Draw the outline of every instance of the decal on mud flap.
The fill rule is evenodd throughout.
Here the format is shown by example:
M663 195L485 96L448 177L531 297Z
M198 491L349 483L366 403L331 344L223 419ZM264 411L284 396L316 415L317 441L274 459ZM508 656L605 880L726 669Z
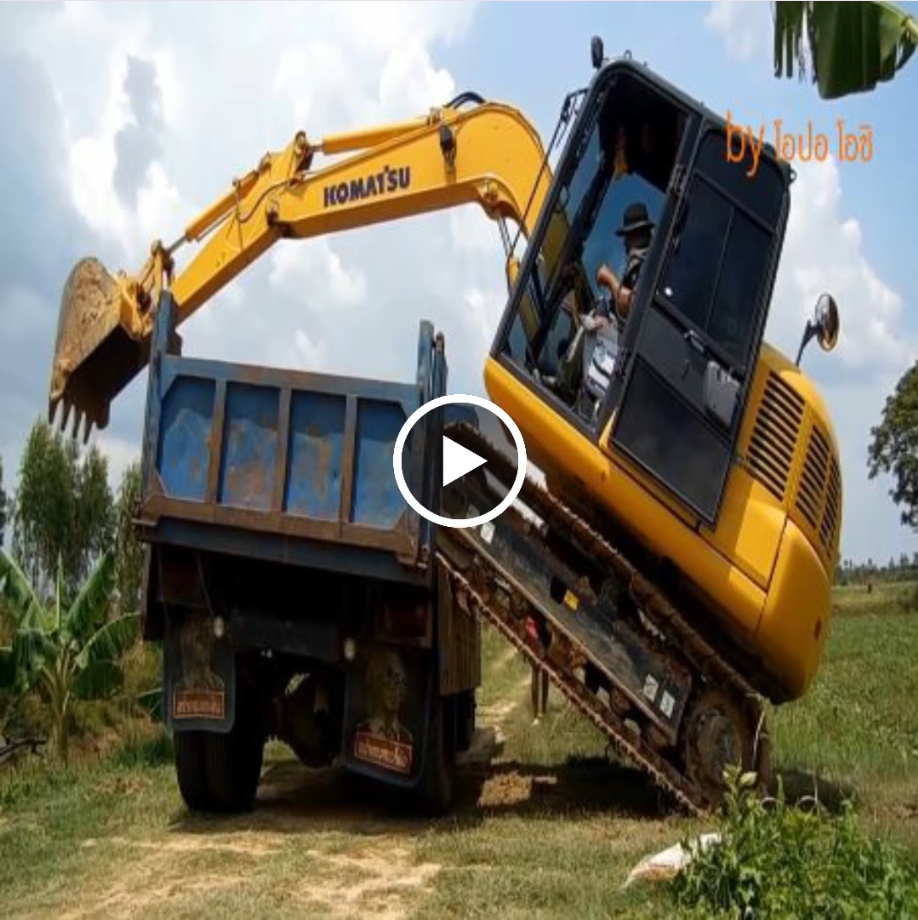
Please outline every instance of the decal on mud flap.
M671 718L675 702L674 698L668 691L664 691L661 697L660 704L660 709L667 718Z
M659 686L658 681L650 674L648 674L645 679L643 690L644 695L649 699L651 703L655 702L657 693Z
M416 705L424 699L424 684L417 685L418 670L411 668L402 651L390 646L377 645L368 651L358 666L350 691L349 711L353 714L362 713L362 718L356 719L350 753L354 760L406 778L412 774L417 758L419 728L423 726L424 710Z
M168 628L165 646L165 685L167 718L173 726L185 729L202 727L207 729L228 730L232 725L234 677L233 655L224 642L215 638L212 618L206 615L186 615Z

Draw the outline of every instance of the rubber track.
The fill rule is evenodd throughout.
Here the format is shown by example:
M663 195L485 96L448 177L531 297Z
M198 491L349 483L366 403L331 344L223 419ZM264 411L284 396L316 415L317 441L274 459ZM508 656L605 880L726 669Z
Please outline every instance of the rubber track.
M698 673L711 684L736 696L743 705L751 724L758 726L756 769L765 782L770 778L770 746L759 696L742 675L717 653L677 610L673 604L633 564L590 525L544 488L526 477L519 497L542 518L552 531L570 542L589 558L607 566L628 589L632 598L642 613L676 648L670 652L685 658ZM507 456L466 422L450 426L450 436L465 446L487 458L489 471L505 484L513 481L516 471ZM609 732L602 718L590 712L591 719ZM682 800L686 797L667 782L672 793ZM580 694L579 681L574 689L564 688L566 693ZM490 610L488 618L493 621L500 616ZM659 772L647 763L648 772ZM556 677L560 687L567 682ZM667 763L668 770L677 771Z

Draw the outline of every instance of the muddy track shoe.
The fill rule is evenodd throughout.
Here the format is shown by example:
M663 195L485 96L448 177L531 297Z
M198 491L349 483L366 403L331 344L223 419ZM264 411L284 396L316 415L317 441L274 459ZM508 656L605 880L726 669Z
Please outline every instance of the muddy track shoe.
M566 696L608 736L613 746L692 812L701 813L719 805L724 765L737 761L758 773L762 789L771 781L770 750L759 697L745 679L692 627L667 596L601 534L542 487L527 479L519 497L544 523L545 531L527 544L521 533L534 527L513 511L495 521L507 535L503 542L517 547L497 559L477 531L452 531L439 539L442 558L456 589L531 660L539 661ZM545 545L560 543L566 557L583 559L583 571L598 567L612 575L619 603L605 604L610 626L608 638L595 632L605 600L590 590L587 577L546 554ZM450 437L487 458L489 473L504 484L512 482L516 472L511 460L472 427L459 425L450 427ZM553 582L563 581L568 603L583 604L577 623L544 593L535 598L531 586L539 583L547 569L554 570ZM553 643L550 652L531 648L522 621L533 614L547 620ZM664 701L670 719L647 707L643 695ZM503 583L503 598L496 599L494 585ZM647 673L647 686L639 687L640 673ZM518 568L521 578L506 575ZM620 603L623 594L632 606ZM529 553L528 567L521 560Z

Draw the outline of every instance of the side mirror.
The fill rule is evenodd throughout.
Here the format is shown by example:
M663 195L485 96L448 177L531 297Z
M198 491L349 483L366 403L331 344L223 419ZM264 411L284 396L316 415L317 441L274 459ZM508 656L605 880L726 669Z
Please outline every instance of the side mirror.
M598 70L602 65L604 58L604 46L601 37L597 36L593 36L591 40L591 58L594 69Z
M796 360L798 367L804 350L812 338L816 337L822 349L827 352L832 351L837 343L840 325L838 309L836 302L830 294L824 293L818 298L814 313L814 319L807 322Z

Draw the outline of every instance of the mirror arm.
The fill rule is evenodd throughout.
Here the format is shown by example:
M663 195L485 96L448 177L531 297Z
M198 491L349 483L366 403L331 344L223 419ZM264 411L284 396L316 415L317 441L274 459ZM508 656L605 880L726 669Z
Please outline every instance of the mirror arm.
M806 346L818 331L819 327L811 321L807 321L803 336L799 348L795 363L798 367L803 353Z

